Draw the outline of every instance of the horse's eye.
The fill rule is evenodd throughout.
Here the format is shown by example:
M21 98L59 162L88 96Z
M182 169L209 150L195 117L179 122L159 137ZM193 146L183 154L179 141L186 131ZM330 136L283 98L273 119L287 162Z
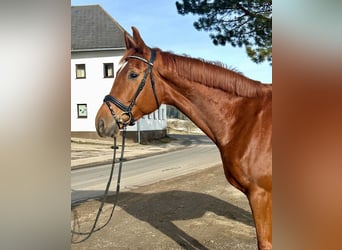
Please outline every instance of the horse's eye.
M130 72L128 76L129 79L133 79L137 78L139 74L132 72Z

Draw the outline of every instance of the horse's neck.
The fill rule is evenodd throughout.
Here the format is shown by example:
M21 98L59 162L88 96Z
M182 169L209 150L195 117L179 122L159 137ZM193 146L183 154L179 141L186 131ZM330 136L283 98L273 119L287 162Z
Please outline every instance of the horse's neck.
M182 79L172 72L168 72L164 79L167 85L165 89L168 93L165 94L166 98L165 103L175 106L194 122L202 131L216 143L218 144L222 141L228 141L231 134L230 130L236 120L241 113L245 112L245 110L238 110L247 105L250 107L258 108L258 100L255 98L247 98L236 96L219 89L211 88L202 84L192 82L186 79ZM252 104L253 101L256 104Z
M215 142L215 137L213 132L210 127L209 123L212 118L210 112L207 112L204 103L200 102L200 104L197 99L201 99L203 95L198 94L196 90L191 91L191 96L184 93L184 92L175 90L171 92L172 94L167 96L171 97L166 103L174 106L178 109L188 117L206 134Z

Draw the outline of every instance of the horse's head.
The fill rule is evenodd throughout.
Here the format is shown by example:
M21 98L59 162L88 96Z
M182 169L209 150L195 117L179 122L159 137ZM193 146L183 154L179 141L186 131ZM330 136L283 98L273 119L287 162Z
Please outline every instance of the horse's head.
M127 50L120 62L122 65L118 71L111 90L109 94L104 98L104 102L99 109L95 120L97 133L102 137L108 136L112 137L116 136L121 128L128 125L133 125L133 123L144 115L152 112L159 107L158 95L155 88L153 76L153 64L156 56L156 52L145 45L137 29L132 26L133 34L133 40L125 31L125 41Z

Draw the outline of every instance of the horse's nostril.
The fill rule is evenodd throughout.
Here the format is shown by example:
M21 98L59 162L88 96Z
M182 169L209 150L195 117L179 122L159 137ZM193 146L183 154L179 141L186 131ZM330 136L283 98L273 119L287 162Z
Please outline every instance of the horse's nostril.
M100 119L98 125L98 133L101 137L104 133L104 128L105 130L104 121L103 119Z
M104 123L103 119L100 119L99 123L99 127L104 127Z

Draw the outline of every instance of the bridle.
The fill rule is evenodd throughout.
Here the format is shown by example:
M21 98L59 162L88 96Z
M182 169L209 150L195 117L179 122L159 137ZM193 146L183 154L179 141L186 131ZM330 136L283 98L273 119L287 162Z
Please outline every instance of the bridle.
M133 117L132 110L134 106L139 95L143 89L145 85L148 75L150 75L151 83L152 88L157 107L159 107L159 103L158 98L156 93L155 84L152 72L153 63L155 59L156 55L155 50L151 49L151 57L149 61L144 58L137 56L130 56L126 57L126 62L130 59L136 59L142 61L149 65L145 72L144 76L129 106L124 105L121 101L114 97L110 95L106 95L103 101L105 102L109 109L118 126L123 125L121 126L125 127L129 124L131 126L135 124L135 118ZM123 111L118 118L110 104L111 102L116 106ZM124 122L123 118L124 116L128 116L129 120Z

